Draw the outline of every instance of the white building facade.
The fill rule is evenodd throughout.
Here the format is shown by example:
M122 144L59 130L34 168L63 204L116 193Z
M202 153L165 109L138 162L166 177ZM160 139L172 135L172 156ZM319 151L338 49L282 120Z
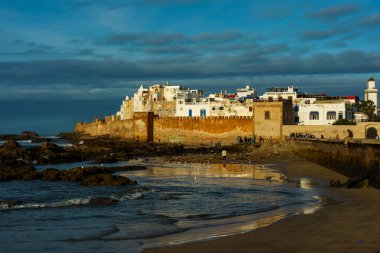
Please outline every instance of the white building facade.
M345 119L349 120L353 119L353 115L352 111L348 108L348 104L344 100L326 101L318 101L314 98L308 98L306 99L299 99L295 101L294 107L294 123L300 125L331 125L339 119Z
M261 97L260 95L260 99L271 101L271 100L276 101L283 99L284 100L291 100L293 101L297 99L298 92L298 88L293 86L290 86L286 88L269 88Z
M367 88L364 92L364 100L366 101L370 100L374 102L375 108L375 112L374 112L377 116L378 112L378 89L376 89L375 84L375 79L371 77L371 78L368 79Z

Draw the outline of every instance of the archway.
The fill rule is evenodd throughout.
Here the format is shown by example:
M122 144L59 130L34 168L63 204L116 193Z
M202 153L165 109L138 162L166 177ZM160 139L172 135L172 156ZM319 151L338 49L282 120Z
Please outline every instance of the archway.
M377 129L373 127L369 127L368 129L367 127L366 134L366 138L369 139L375 139L377 135Z

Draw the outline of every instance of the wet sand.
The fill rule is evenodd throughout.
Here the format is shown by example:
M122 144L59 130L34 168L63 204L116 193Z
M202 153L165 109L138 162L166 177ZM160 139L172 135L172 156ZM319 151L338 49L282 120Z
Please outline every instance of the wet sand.
M366 189L345 189L329 188L328 184L331 179L339 179L344 182L345 177L329 169L301 159L288 152L281 152L274 157L269 154L263 162L270 162L279 164L279 168L283 170L290 179L307 178L313 178L319 183L319 187L327 188L331 195L327 197L326 206L314 213L305 215L293 215L269 226L243 234L229 236L210 241L196 242L160 248L146 249L142 252L150 253L161 252L263 252L279 252L283 253L292 252L331 252L380 253L380 191L371 187Z

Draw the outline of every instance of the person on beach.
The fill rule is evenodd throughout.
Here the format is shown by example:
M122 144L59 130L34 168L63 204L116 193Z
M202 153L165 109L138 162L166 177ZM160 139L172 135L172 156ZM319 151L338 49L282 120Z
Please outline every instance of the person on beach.
M347 129L347 135L344 139L344 143L346 146L349 139L353 139L353 134L351 130L349 129Z
M225 162L227 158L227 152L224 148L224 150L222 150L222 157Z

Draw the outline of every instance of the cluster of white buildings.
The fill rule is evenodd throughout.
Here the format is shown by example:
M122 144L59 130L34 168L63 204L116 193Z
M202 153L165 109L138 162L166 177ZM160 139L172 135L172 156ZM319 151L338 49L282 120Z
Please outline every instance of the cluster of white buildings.
M337 96L333 97L322 94L315 95L302 93L298 92L298 88L293 86L285 88L269 88L263 95L258 96L256 89L249 86L237 89L236 93L230 94L226 91L205 96L203 90L193 90L183 86L177 85L168 85L156 84L146 88L141 86L132 98L126 97L121 106L120 110L117 114L121 120L129 118L132 112L154 112L155 115L173 117L179 117L238 116L253 116L252 103L263 101L292 101L293 107L293 123L300 125L327 125L332 124L339 119L344 119L356 121L364 121L368 120L368 116L362 113L356 111L354 104L359 101L358 96ZM376 107L375 114L377 114L378 102L378 91L375 86L375 80L371 77L368 81L367 88L364 92L364 97L365 101L372 100Z

